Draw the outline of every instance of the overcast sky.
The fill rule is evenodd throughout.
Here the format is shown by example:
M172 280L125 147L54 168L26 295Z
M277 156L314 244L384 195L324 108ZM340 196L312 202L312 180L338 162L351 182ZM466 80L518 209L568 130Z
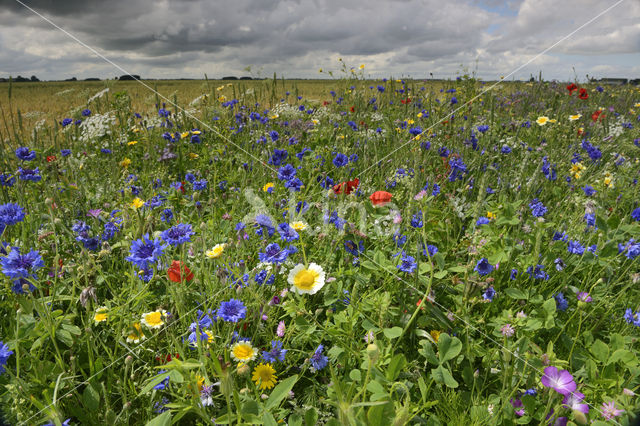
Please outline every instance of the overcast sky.
M495 79L510 73L618 1L614 0L361 0L49 0L20 0L130 72L146 78L194 78L250 75L245 69L250 66L253 77L283 76L287 77L318 78L320 68L340 76L338 57L357 69L362 63L367 77L433 77L448 78L466 72L475 72L482 79ZM544 79L584 80L586 76L640 78L640 0L626 0L515 74L516 79L525 79L542 71ZM35 75L42 79L85 78L89 77L112 78L123 73L14 0L0 0L0 76Z

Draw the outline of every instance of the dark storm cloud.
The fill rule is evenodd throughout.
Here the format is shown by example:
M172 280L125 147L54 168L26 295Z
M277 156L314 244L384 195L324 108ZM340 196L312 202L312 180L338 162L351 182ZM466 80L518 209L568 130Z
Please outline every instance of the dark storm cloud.
M24 2L117 63L145 76L173 76L200 77L203 72L237 73L249 65L265 68L265 72L294 72L299 76L316 76L318 67L329 68L336 65L337 58L367 64L367 71L382 75L410 69L445 69L452 63L471 63L476 60L487 61L487 69L497 73L505 73L503 68L515 66L567 33L567 29L597 13L598 0L577 0L556 5L552 0L455 0L447 2L436 0L370 0L366 2L341 0L136 0L71 0L67 1L25 0ZM107 76L120 73L15 1L1 0L0 5L0 68L0 74L19 71L25 74L53 70L45 78L60 78L72 73L92 72ZM564 48L579 52L590 46L598 51L626 52L638 48L640 28L631 19L638 8L632 6L628 15L603 17L601 30L608 33L587 32L564 43ZM614 31L610 28L613 22L624 22ZM575 7L586 2L591 7L581 8Z

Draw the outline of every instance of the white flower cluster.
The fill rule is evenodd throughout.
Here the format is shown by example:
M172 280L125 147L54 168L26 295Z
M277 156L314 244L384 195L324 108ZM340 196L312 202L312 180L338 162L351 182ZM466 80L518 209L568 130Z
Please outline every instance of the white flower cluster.
M275 105L270 112L270 115L277 114L280 116L284 116L288 118L300 118L303 113L297 109L299 108L291 104L286 103L280 103Z
M80 140L87 142L95 141L98 139L111 134L112 128L116 123L116 118L113 112L108 112L104 114L96 114L89 117L80 124Z

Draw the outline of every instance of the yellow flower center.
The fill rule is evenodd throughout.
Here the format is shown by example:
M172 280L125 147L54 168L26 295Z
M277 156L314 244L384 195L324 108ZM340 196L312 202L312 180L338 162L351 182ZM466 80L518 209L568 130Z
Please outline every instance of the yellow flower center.
M299 271L294 278L294 285L298 288L302 290L306 290L308 291L312 289L316 279L320 275L316 272L308 269L304 269Z
M240 344L234 348L234 354L236 358L241 359L250 359L253 355L253 349L251 345L245 344Z
M162 316L161 312L153 312L151 313L146 315L146 321L150 326L162 324Z
M106 320L107 318L107 313L105 312L95 313L94 320L96 322L101 322Z

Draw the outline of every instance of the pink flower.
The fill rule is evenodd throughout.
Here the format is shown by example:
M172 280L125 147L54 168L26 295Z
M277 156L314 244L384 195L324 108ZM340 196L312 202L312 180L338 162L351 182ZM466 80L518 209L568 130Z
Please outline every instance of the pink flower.
M283 337L286 329L284 321L280 321L277 328L277 332L276 333L278 337Z
M606 420L611 420L615 417L620 416L624 411L625 410L616 409L615 406L615 401L611 401L608 403L603 403L602 405L601 412L602 410L602 415L605 419Z

